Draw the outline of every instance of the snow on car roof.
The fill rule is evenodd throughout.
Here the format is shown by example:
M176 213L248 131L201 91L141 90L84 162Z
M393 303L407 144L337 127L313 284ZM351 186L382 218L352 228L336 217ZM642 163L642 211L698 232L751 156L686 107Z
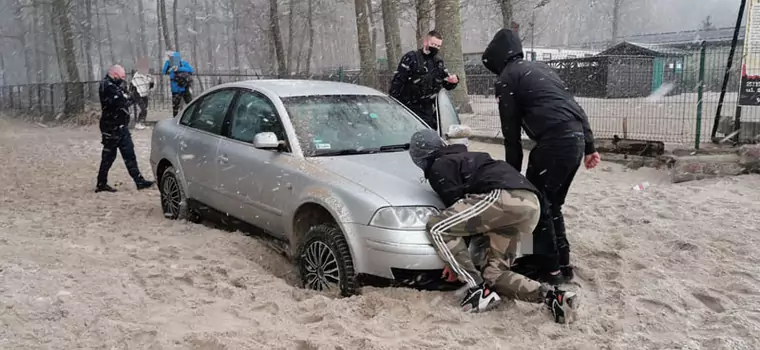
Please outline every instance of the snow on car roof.
M265 80L250 80L219 85L214 88L231 87L239 87L252 88L258 90L266 90L280 97L312 96L317 95L372 95L385 96L382 92L371 88L359 85L347 83L328 81L312 80L269 79Z

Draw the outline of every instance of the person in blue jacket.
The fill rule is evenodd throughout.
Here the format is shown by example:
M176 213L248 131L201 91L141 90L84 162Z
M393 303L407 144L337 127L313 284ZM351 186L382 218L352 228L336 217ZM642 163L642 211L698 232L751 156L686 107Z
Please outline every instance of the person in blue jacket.
M162 74L169 75L171 83L172 102L173 114L174 118L178 113L183 99L186 105L188 103L192 100L191 87L193 79L192 78L194 71L193 67L187 62L182 60L179 52L171 52L168 58L165 62L162 69Z

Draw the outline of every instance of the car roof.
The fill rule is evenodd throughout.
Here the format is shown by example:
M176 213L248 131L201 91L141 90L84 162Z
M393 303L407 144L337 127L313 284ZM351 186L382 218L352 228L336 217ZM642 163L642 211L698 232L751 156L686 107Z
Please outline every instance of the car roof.
M265 90L280 97L314 96L315 95L369 95L386 96L382 92L368 87L354 84L330 81L310 80L286 79L266 79L264 80L251 80L222 84L214 87L214 90L227 87L235 87L250 88L258 90Z

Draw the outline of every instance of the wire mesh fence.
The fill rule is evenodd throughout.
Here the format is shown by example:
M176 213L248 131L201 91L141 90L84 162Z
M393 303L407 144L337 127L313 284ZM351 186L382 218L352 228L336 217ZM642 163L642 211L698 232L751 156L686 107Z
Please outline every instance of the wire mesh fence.
M622 138L652 140L673 143L693 143L698 137L702 142L709 141L729 52L730 46L706 46L702 56L699 44L683 48L671 49L630 48L614 54L546 62L560 75L588 116L596 137L609 138L615 135ZM76 84L82 85L83 103L98 103L98 82L77 83L33 84L0 87L0 110L16 110L54 116L64 112L66 102ZM497 102L492 89L498 77L492 74L485 74L483 67L467 67L466 85L472 113L461 114L463 121L481 134L497 136L501 130ZM216 85L243 80L278 79L272 76L236 74L197 74L194 79L192 91L195 96ZM741 54L737 54L730 77L722 109L722 121L728 125L733 119L738 99ZM171 111L171 95L168 76L155 76L157 88L151 93L150 111ZM291 75L286 79L314 79L361 83L359 70L338 69L319 75ZM375 88L387 92L392 78L391 71L377 74ZM755 108L745 108L742 114L742 121L760 121L760 112ZM703 80L702 113L698 114L700 81ZM700 65L705 73L700 80ZM701 117L701 127L697 127L697 119Z

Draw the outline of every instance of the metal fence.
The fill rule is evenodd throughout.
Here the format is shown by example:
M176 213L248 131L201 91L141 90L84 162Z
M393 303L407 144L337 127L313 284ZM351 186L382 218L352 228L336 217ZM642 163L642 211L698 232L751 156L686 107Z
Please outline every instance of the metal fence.
M729 47L707 47L701 53L698 45L692 48L661 52L660 56L648 57L639 55L611 56L554 61L547 63L559 73L586 112L596 136L607 139L616 135L622 138L652 140L673 143L694 143L696 139L704 142L709 140L729 51ZM485 73L482 67L468 67L466 81L472 113L462 114L462 120L480 134L496 136L501 132L497 102L492 92L497 76ZM0 86L0 110L18 110L50 116L55 116L62 112L70 83ZM195 76L193 91L196 95L215 85L236 81L277 78L272 76L228 74L200 74ZM722 110L723 120L732 121L738 99L738 83L741 54L737 53ZM168 78L156 76L157 88L152 94L150 108L162 115L171 110L171 96ZM338 69L331 73L308 76L291 76L287 79L316 79L360 83L358 71ZM97 103L97 89L99 82L85 82L85 102ZM393 74L386 72L378 75L376 88L386 92ZM753 108L744 108L742 121L760 120L760 114ZM700 67L704 73L700 81ZM700 98L700 84L704 91Z

